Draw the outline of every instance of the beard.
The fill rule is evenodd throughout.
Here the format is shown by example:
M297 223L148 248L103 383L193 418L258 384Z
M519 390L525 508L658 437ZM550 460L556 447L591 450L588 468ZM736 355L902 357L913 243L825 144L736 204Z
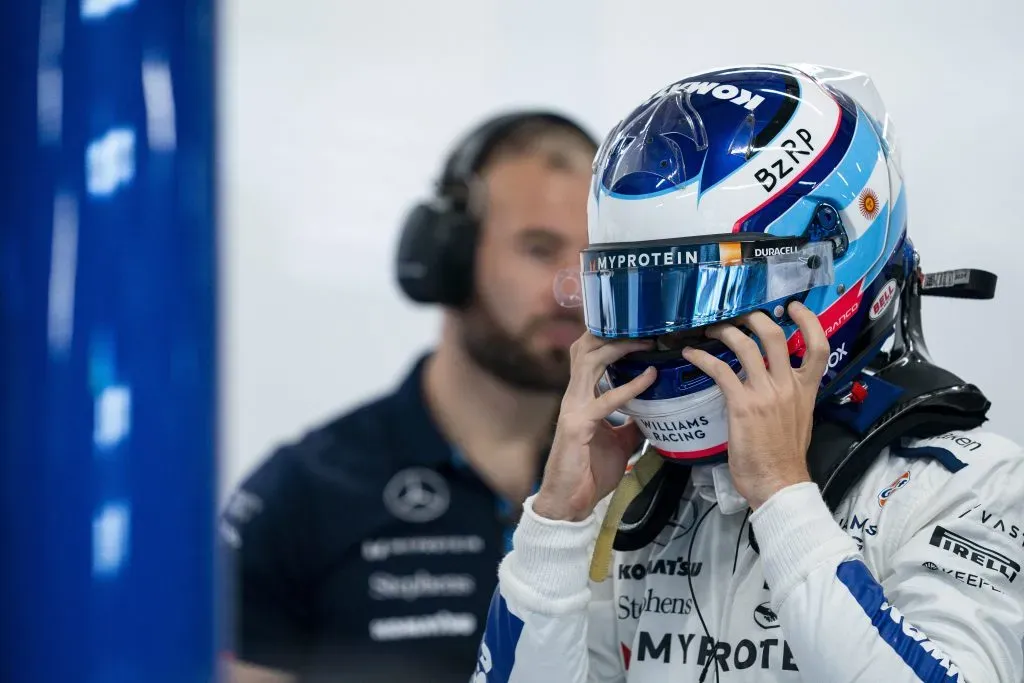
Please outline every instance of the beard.
M464 312L462 323L462 342L470 358L480 367L501 381L516 389L535 392L561 394L567 387L570 375L570 355L568 349L553 348L541 351L532 350L528 344L536 331L552 321L561 319L579 322L575 317L546 317L533 319L519 335L509 334L482 303L476 302L472 307Z

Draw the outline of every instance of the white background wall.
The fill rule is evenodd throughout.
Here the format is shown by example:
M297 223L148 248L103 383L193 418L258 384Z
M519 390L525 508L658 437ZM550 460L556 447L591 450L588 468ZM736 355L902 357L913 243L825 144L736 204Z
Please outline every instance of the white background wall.
M1024 443L1024 402L1020 395L1024 270L1020 265L1024 142L1021 132L1024 4L1017 0L963 2L759 2L743 0L703 3L600 0L459 0L354 2L347 0L225 0L221 18L224 317L223 491L229 488L277 444L391 386L435 336L438 314L402 301L390 267L399 224L409 202L426 191L450 142L477 118L509 105L547 105L574 115L601 134L653 91L694 71L746 61L815 62L862 70L874 75L901 135L908 186L911 232L929 270L968 266L993 270L1001 276L996 302L925 301L926 327L931 350L947 367L980 385L995 402L992 427Z

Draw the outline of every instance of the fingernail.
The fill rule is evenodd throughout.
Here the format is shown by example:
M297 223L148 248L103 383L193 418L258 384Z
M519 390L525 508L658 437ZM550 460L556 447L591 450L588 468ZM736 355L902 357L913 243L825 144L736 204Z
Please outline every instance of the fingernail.
M684 347L682 351L682 354L685 358L690 352L691 354L693 350L692 347L686 346L688 347Z

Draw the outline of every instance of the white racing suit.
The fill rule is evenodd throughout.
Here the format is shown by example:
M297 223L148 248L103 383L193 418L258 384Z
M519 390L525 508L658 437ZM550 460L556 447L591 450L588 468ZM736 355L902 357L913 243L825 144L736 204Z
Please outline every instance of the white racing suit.
M928 682L1013 683L1024 681L1024 579L1019 576L1024 558L1024 455L1018 446L992 433L970 431L905 442L902 448L886 449L831 515L814 483L799 484L780 491L753 514L733 487L726 465L695 467L680 507L654 543L638 551L615 553L610 580L592 584L588 577L590 554L600 523L596 515L580 523L549 521L536 515L529 500L513 540L514 548L502 564L473 683L687 683L700 681L881 683Z

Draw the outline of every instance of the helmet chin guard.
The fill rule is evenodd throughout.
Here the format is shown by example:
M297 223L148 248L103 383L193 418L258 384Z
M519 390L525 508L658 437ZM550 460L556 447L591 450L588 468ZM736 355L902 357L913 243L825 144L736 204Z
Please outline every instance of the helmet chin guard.
M652 449L664 457L689 464L704 463L724 460L728 438L728 418L725 398L718 386L713 385L697 393L660 401L648 401L633 399L619 411L632 417Z

